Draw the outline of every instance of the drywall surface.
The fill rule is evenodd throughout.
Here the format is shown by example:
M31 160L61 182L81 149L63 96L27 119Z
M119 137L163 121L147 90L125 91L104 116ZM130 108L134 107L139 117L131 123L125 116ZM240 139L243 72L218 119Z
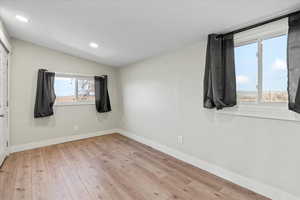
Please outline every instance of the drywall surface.
M241 175L280 189L300 197L300 170L300 144L300 126L299 122L252 118L221 114L214 110L204 109L202 105L203 81L205 62L206 41L175 51L175 52L146 60L120 69L120 83L123 101L122 116L120 127L133 133L169 147L183 152ZM177 140L178 136L183 136L183 143L179 144Z
M10 117L11 145L17 145L74 135L89 133L105 130L112 129L117 126L119 119L118 94L117 92L116 69L111 67L99 64L52 50L19 40L13 38L12 43L11 65L10 74ZM54 116L43 118L34 119L33 115L35 99L37 79L37 73L39 68L47 68L49 71L60 72L99 75L107 74L109 79L109 89L112 107L112 112L103 114L97 113L94 105L55 106L54 110L55 112ZM74 130L74 126L78 126L78 130Z

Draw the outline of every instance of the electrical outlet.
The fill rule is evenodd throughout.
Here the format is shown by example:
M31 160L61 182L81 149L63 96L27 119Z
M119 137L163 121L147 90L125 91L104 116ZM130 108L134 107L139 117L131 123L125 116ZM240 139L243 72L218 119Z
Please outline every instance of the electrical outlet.
M74 131L78 131L79 130L79 126L77 125L76 125L73 127Z
M177 140L178 142L178 144L183 144L183 136L178 136Z

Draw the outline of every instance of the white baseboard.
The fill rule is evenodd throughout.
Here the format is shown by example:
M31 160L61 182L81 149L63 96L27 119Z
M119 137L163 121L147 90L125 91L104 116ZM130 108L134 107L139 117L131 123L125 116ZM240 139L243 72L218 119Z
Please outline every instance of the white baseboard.
M207 171L211 173L227 180L250 190L270 198L274 200L299 200L299 198L279 189L273 187L249 178L243 176L215 165L186 154L179 151L158 143L122 129L117 130L117 132L125 136L158 150L172 156L176 158L199 168Z
M68 142L83 139L98 136L114 133L116 133L119 131L116 129L110 129L112 130L96 131L98 132L84 134L74 135L63 137L50 139L42 141L37 142L33 142L25 144L19 145L14 145L10 147L10 153L12 153L27 150L41 147Z

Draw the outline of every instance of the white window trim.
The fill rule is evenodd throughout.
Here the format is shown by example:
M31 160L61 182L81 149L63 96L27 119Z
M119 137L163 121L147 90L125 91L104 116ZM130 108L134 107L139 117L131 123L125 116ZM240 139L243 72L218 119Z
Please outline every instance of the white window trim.
M262 103L264 102L238 102L237 106L230 108L225 108L221 110L216 111L217 113L224 114L234 115L246 117L257 118L269 119L291 121L300 121L300 115L294 112L288 110L288 106L287 103ZM287 18L281 20L259 27L243 32L239 33L234 36L235 47L246 45L251 43L258 42L258 59L258 77L258 81L261 83L262 79L262 45L261 41L284 35L288 33L288 22ZM262 90L261 84L258 84L258 90ZM258 92L258 99L261 99L261 92Z
M66 102L56 102L55 100L54 107L69 106L74 106L91 105L95 105L95 101L84 101ZM93 75L79 74L66 73L60 72L56 72L55 75L55 77L61 77L65 78L66 77L80 79L90 79L92 80L94 76ZM75 81L76 87L77 89L78 85L77 84L77 81ZM76 89L75 92L77 93L79 91ZM77 96L77 94L75 95Z
M235 34L234 36L234 40L235 46L236 47L248 44L255 42L257 42L257 38L259 38L263 40L268 39L282 35L287 34L288 32L288 20L289 19L285 18L284 19L274 22L255 28L254 28L250 30Z
M221 110L219 110L215 111L219 114L226 115L232 115L245 117L254 118L271 119L276 120L291 121L295 121L300 122L300 116L299 114L292 111L288 110L288 106L280 106L274 107L276 106L258 105L237 105L237 106L229 108L225 108Z
M95 104L94 100L92 103L92 101L86 102L82 102L78 101L76 102L63 102L65 103L61 102L56 102L55 101L54 106L59 106L57 107L64 106L72 106L87 105L95 105Z

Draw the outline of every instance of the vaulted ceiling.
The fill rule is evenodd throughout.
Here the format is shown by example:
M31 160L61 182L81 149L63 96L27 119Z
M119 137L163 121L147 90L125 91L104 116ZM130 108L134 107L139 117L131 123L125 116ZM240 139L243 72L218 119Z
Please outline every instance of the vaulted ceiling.
M210 33L214 32L218 33L224 32L272 17L300 9L300 0L192 0L76 0L0 0L0 15L11 36L20 39L61 51L69 54L81 57L112 66L122 66L192 43L204 38ZM16 20L15 15L21 15L30 19L29 23L22 23ZM89 42L95 42L99 44L99 48L94 49L89 47Z

